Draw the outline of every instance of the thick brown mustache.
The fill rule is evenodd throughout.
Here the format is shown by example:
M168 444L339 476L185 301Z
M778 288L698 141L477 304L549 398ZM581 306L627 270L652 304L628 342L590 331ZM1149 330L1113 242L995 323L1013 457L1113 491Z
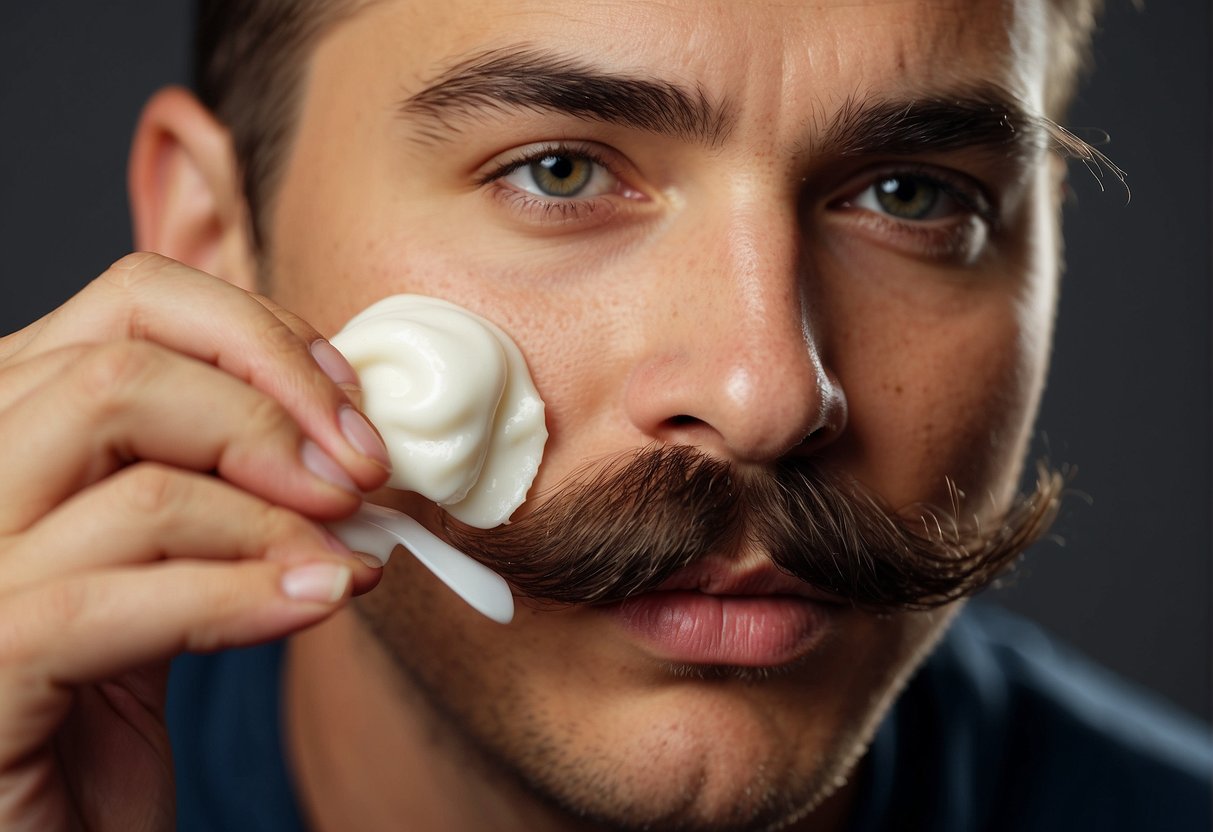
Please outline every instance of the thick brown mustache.
M640 450L566 486L511 525L483 531L447 519L444 528L453 544L503 575L522 595L563 604L608 603L654 589L680 569L709 554L733 553L748 545L764 550L779 568L825 592L874 610L929 609L974 594L1005 572L1028 546L1045 534L1056 514L1064 481L1062 475L1041 465L1035 490L993 521L962 520L957 493L951 511L921 505L895 512L859 484L807 460L784 463L769 473L738 475L731 466L683 445Z

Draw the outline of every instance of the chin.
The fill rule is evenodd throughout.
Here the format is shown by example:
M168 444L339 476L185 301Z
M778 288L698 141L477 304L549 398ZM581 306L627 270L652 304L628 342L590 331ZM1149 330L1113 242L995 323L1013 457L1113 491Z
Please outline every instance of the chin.
M894 678L864 678L860 686L840 685L835 667L806 662L794 667L764 668L711 665L663 665L644 672L634 667L584 686L572 678L546 695L530 691L528 707L512 708L506 725L501 715L472 729L468 736L492 766L564 816L583 819L608 830L771 830L784 828L830 802L853 774L886 708L908 670Z
M438 607L449 602L442 594L420 592L418 583L400 582L401 598L393 599L393 578L385 575L386 586L360 600L364 617L400 672L408 700L427 703L426 726L446 725L446 736L467 748L466 761L489 780L523 793L566 818L584 818L589 829L760 830L784 828L818 809L845 803L847 782L893 698L942 631L953 610L883 616L840 610L828 633L794 661L762 666L663 661L594 611L525 612L507 629Z
M509 763L533 793L569 815L583 817L610 829L729 830L778 830L811 813L843 785L867 747L880 715L845 713L847 728L840 728L827 709L803 703L798 714L773 709L768 697L747 696L753 687L771 684L769 680L754 680L754 668L700 668L690 677L683 673L673 687L637 697L591 720L598 728L592 733L583 730L537 753L515 754Z

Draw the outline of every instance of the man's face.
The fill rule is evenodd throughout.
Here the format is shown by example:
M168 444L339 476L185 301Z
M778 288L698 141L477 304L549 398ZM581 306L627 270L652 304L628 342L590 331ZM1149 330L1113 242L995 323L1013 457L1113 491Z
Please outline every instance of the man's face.
M693 445L744 470L760 470L789 455L813 455L854 476L894 506L949 502L949 477L979 514L1008 501L1040 390L1048 348L1056 271L1055 179L1027 129L1011 142L979 117L956 128L961 100L972 114L997 97L1028 114L1040 114L1045 80L1043 2L904 0L817 3L687 0L580 3L481 0L374 3L325 35L313 55L298 128L270 225L272 276L276 299L330 333L372 300L401 291L439 296L501 324L521 346L545 402L551 437L533 496L554 488L587 465L652 444ZM395 560L361 612L405 673L475 746L559 803L622 821L704 823L776 818L818 799L846 769L894 693L945 623L950 610L884 616L782 596L703 600L678 592L644 607L647 623L602 607L522 608L508 628L479 617L410 560ZM752 547L713 568L726 575L763 570L764 554ZM930 116L920 131L888 115L922 110ZM395 494L395 503L433 522L433 509Z

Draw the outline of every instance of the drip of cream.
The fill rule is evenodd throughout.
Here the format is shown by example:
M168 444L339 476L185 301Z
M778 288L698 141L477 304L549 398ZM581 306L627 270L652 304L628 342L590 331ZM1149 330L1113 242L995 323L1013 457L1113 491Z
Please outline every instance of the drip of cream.
M357 371L362 388L363 410L385 440L394 469L388 487L418 493L439 504L456 519L480 529L504 524L524 500L537 473L547 436L543 405L519 349L505 332L489 321L447 301L415 295L395 295L379 301L354 317L331 341Z

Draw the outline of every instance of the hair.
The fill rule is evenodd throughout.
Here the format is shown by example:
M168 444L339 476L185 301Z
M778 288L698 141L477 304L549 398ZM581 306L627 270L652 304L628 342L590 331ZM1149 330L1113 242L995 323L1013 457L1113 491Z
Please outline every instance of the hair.
M248 207L254 244L263 251L267 241L266 230L274 196L298 118L299 101L310 53L318 39L331 27L368 4L372 0L197 0L193 82L200 98L230 130ZM1084 72L1089 66L1092 36L1105 0L1048 0L1048 31L1054 33L1050 47L1051 77L1046 104L1048 117L1061 120Z
M1065 475L1040 464L1035 488L1008 507L965 505L963 493L948 480L949 506L916 504L895 509L853 478L810 457L787 457L769 470L742 471L693 447L654 445L593 463L543 496L532 510L502 527L479 530L443 515L442 526L453 545L501 574L519 594L540 603L601 605L662 588L671 579L691 582L671 588L701 588L685 571L712 555L735 555L751 545L767 554L776 568L838 601L876 612L932 609L975 594L1009 572L1026 549L1045 535L1055 519L1065 486Z
M193 74L194 86L200 99L229 129L247 203L254 244L263 251L266 241L266 221L298 119L300 93L304 83L309 56L316 42L331 27L364 5L368 0L197 0Z

